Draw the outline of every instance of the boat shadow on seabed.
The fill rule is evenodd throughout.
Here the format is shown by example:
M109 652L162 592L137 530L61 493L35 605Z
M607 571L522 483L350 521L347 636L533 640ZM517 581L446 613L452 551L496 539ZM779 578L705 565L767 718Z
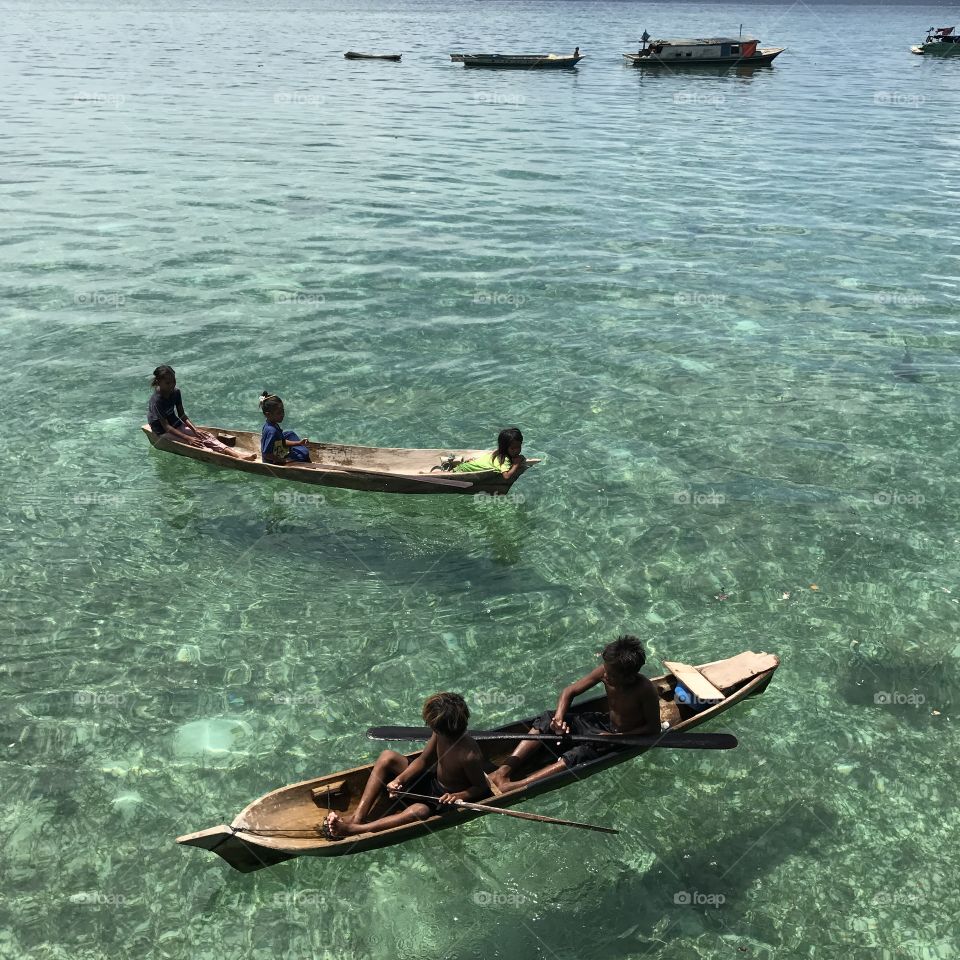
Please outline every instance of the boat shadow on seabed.
M651 845L658 851L653 865L640 873L625 867L611 880L608 875L576 890L573 897L565 896L572 891L554 891L554 897L540 899L540 919L547 922L536 923L537 945L525 940L533 926L517 933L526 942L510 944L512 948L536 946L551 956L570 957L568 933L579 926L597 928L597 918L604 918L603 931L590 948L590 960L617 960L644 955L658 955L666 943L710 933L726 937L746 936L744 919L764 896L757 879L774 872L788 860L815 846L822 857L838 824L837 814L818 800L792 800L758 817L746 830L731 820L728 833L716 841L705 831L698 849L685 844L672 849L660 849L656 839ZM691 809L690 819L703 822L706 830L713 830L721 821L713 815L700 817ZM494 942L475 953L455 953L457 957L493 955ZM563 910L563 924L551 924L550 915L556 910ZM496 943L502 953L504 946L502 937Z

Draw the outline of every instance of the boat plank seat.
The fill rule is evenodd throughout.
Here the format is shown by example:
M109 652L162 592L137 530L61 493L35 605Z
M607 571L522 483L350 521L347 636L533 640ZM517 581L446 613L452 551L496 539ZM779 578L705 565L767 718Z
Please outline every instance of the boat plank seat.
M345 779L316 787L311 790L311 796L315 804L319 807L330 809L344 810L349 807L350 791Z
M699 669L699 673L727 696L735 688L759 674L776 667L780 660L774 655L766 653L757 653L746 651L729 659L703 665Z
M725 694L709 680L694 666L677 662L664 661L664 665L696 698L700 703L707 704L717 703L725 699Z

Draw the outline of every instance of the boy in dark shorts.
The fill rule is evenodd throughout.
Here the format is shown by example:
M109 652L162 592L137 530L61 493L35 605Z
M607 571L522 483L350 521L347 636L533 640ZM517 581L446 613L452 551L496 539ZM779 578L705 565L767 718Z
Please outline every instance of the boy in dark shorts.
M490 791L485 774L486 762L477 743L466 733L470 711L461 695L445 692L429 697L422 710L423 720L434 732L421 754L412 761L393 750L384 750L374 765L357 807L352 815L343 817L332 811L322 823L321 829L326 839L337 840L363 833L376 832L429 817L445 808L451 811L458 800L473 801L489 795ZM367 818L376 800L385 792L392 797L403 790L436 798L432 803L397 798L399 810L372 821Z
M625 635L604 647L600 666L562 691L555 711L546 711L534 724L529 733L556 733L560 741L566 734L606 736L613 734L651 735L660 732L659 698L653 683L639 672L645 662L645 653L637 637ZM535 781L595 759L618 747L601 743L579 743L562 753L550 745L546 747L556 758L554 762L517 781L512 778L528 759L545 745L543 741L523 741L490 777L491 782L500 792L524 788ZM600 683L605 686L609 712L568 713L572 699Z

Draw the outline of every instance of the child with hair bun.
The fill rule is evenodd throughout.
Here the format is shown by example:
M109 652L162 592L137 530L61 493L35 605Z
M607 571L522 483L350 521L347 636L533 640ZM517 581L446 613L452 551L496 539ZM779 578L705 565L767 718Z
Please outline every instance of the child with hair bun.
M261 434L261 453L263 462L278 466L293 465L311 462L307 438L300 438L294 431L284 431L281 426L285 413L283 402L279 396L263 391L258 402L265 418Z

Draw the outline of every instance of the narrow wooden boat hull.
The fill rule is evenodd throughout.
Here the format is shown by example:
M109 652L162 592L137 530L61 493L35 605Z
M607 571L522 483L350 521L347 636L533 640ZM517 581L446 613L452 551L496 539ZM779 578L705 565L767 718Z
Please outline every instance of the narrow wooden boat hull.
M737 56L708 58L660 58L655 55L649 56L640 56L635 53L623 53L624 58L637 67L645 67L692 68L699 67L732 66L740 67L768 65L787 48L764 48L752 57L741 57Z
M318 830L328 808L348 812L356 806L373 765L366 765L279 788L252 802L229 824L176 838L180 844L211 850L240 872L254 871L299 856L342 856L382 848L455 826L486 814L475 812L454 812L377 833L362 834L345 840L329 841ZM743 658L755 658L756 669L748 668L742 681L737 682L717 704L685 718L673 698L676 679L671 673L653 679L661 694L661 719L670 722L672 732L691 730L715 718L737 704L766 690L780 661L773 655L744 653L732 658L701 665L698 669L723 668ZM581 780L646 752L647 747L613 752L593 761L536 782L524 790L515 790L484 800L487 805L508 807ZM494 766L510 753L513 743L498 741L478 741L489 763ZM606 698L600 697L572 707L574 712L606 709ZM529 717L498 728L504 732L526 732L535 717ZM383 799L372 814L379 817L387 806ZM407 754L412 761L420 752Z
M470 458L489 452L484 450L382 448L311 442L309 446L313 463L279 467L260 461L260 434L207 426L199 428L216 436L228 435L235 438L235 450L257 454L258 460L244 461L204 448L196 448L156 434L146 425L141 428L154 448L208 464L265 477L322 486L373 492L405 494L506 494L516 479L506 482L498 471L455 473L430 470L443 456L451 453ZM527 460L523 472L542 461L533 458Z
M378 54L349 51L344 54L345 59L360 60L379 60L395 62L400 62L403 54Z
M453 54L450 58L455 62L461 62L468 68L517 69L570 69L576 66L583 57L579 56L521 55L501 55L497 54L481 55Z

